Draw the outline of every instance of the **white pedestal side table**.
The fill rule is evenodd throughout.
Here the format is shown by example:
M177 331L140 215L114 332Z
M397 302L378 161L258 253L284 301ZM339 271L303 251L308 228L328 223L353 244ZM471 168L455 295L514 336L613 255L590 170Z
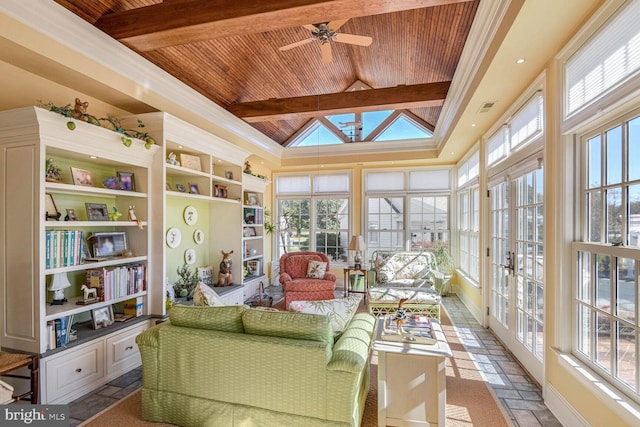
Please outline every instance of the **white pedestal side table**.
M438 321L434 319L430 319L433 336L438 343L430 345L386 341L382 339L384 327L384 317L378 319L373 349L378 352L378 423L379 427L390 426L400 426L404 427L415 426L445 426L446 404L446 357L453 356Z

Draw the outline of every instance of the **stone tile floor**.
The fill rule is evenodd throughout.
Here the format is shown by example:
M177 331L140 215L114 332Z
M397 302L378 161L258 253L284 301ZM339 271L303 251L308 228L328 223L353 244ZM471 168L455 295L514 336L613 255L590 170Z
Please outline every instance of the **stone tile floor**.
M473 355L476 364L483 373L487 382L509 415L514 426L523 427L541 426L545 427L562 426L545 405L539 388L489 330L482 328L456 295L451 294L443 299L443 304L451 318L461 339L469 354ZM137 368L100 388L70 403L70 426L75 426L118 401L141 386L142 368Z

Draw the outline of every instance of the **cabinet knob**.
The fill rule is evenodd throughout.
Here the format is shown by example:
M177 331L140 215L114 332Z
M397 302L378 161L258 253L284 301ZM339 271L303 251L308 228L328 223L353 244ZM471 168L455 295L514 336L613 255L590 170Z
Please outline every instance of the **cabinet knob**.
M133 346L127 346L125 349L125 351L132 350L133 348Z
M76 371L78 373L80 373L82 370L82 368L77 368Z

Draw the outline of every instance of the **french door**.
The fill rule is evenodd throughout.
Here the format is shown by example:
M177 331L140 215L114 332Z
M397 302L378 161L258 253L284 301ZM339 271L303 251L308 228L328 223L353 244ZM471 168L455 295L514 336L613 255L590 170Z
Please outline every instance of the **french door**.
M544 203L543 169L536 161L525 165L519 165L500 175L492 178L489 186L490 208L490 257L489 275L490 282L489 325L500 339L539 383L543 384L544 294Z

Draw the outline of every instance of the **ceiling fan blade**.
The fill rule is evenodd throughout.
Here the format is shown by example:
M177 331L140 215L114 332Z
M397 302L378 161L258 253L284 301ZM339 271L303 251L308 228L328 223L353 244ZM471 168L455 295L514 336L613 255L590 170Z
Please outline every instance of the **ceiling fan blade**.
M372 38L368 36L363 36L348 34L338 33L335 39L336 42L352 44L362 46L369 46L372 42Z
M303 25L303 28L307 29L311 31L313 31L317 30L317 27L315 25L311 24L305 24L307 25Z
M321 44L321 52L322 62L326 64L332 62L332 52L330 43L323 43L325 44Z
M308 38L310 39L305 39L279 48L280 51L284 51L303 45L311 42L315 39L311 38Z
M327 27L332 30L335 31L337 30L349 20L349 18L346 19L331 21L327 24Z

